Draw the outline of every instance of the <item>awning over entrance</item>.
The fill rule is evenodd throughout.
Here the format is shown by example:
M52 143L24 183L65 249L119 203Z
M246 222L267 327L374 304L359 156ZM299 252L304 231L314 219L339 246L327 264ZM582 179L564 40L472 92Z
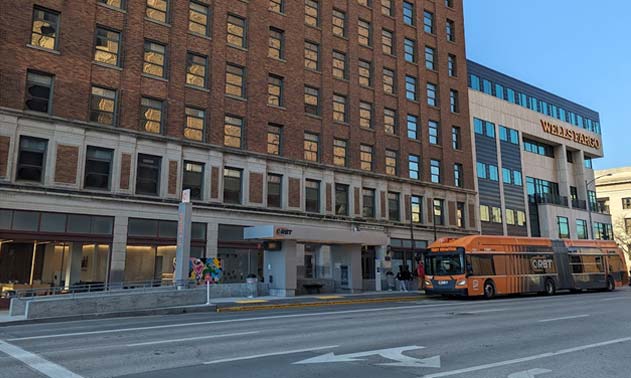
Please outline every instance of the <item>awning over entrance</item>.
M357 231L333 229L321 227L291 226L272 225L257 226L244 228L244 239L277 240L290 240L303 243L310 243L330 245L339 244L385 245L388 245L388 238L385 233L377 231Z

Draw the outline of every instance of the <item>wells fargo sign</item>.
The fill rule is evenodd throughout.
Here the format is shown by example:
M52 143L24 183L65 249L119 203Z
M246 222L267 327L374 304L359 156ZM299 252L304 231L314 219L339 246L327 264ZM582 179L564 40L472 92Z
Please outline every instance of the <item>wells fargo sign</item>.
M601 144L599 139L584 133L569 128L550 123L549 121L540 120L544 132L570 140L583 145L597 149L599 149Z

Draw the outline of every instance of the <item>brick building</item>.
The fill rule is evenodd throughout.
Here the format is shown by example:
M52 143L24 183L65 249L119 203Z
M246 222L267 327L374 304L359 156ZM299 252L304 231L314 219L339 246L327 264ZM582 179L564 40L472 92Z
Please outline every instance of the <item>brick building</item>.
M191 189L194 205L192 254L198 257L220 257L224 264L224 282L241 282L249 272L267 278L260 241L243 239L244 226L274 225L307 227L313 238L298 241L293 251L298 281L316 279L340 289L360 290L374 287L374 263L392 247L392 264L413 266L412 239L419 247L439 236L476 233L476 205L470 132L462 2L458 0L194 0L93 0L77 2L58 0L7 0L0 2L0 83L0 281L15 281L32 285L158 280L170 278L174 253L177 207L182 189ZM326 232L347 231L344 250L326 240ZM366 244L359 235L369 235L366 240L386 240L378 244ZM296 283L287 285L291 296Z

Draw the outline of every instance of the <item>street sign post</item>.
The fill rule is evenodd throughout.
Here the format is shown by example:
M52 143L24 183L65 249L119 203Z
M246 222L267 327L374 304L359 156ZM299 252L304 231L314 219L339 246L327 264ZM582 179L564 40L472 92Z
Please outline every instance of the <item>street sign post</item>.
M192 216L192 205L190 202L190 188L182 192L182 201L179 205L178 210L178 226L177 233L176 262L174 279L174 283L178 290L186 288L188 282L191 238Z

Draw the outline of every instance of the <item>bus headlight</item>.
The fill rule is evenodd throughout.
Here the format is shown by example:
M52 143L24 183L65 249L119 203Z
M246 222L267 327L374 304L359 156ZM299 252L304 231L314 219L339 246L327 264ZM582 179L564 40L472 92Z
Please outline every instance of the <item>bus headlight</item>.
M424 282L425 286L432 286L432 284L430 280L425 280Z
M459 281L456 284L456 286L466 286L467 284L467 280L465 279L463 279Z

